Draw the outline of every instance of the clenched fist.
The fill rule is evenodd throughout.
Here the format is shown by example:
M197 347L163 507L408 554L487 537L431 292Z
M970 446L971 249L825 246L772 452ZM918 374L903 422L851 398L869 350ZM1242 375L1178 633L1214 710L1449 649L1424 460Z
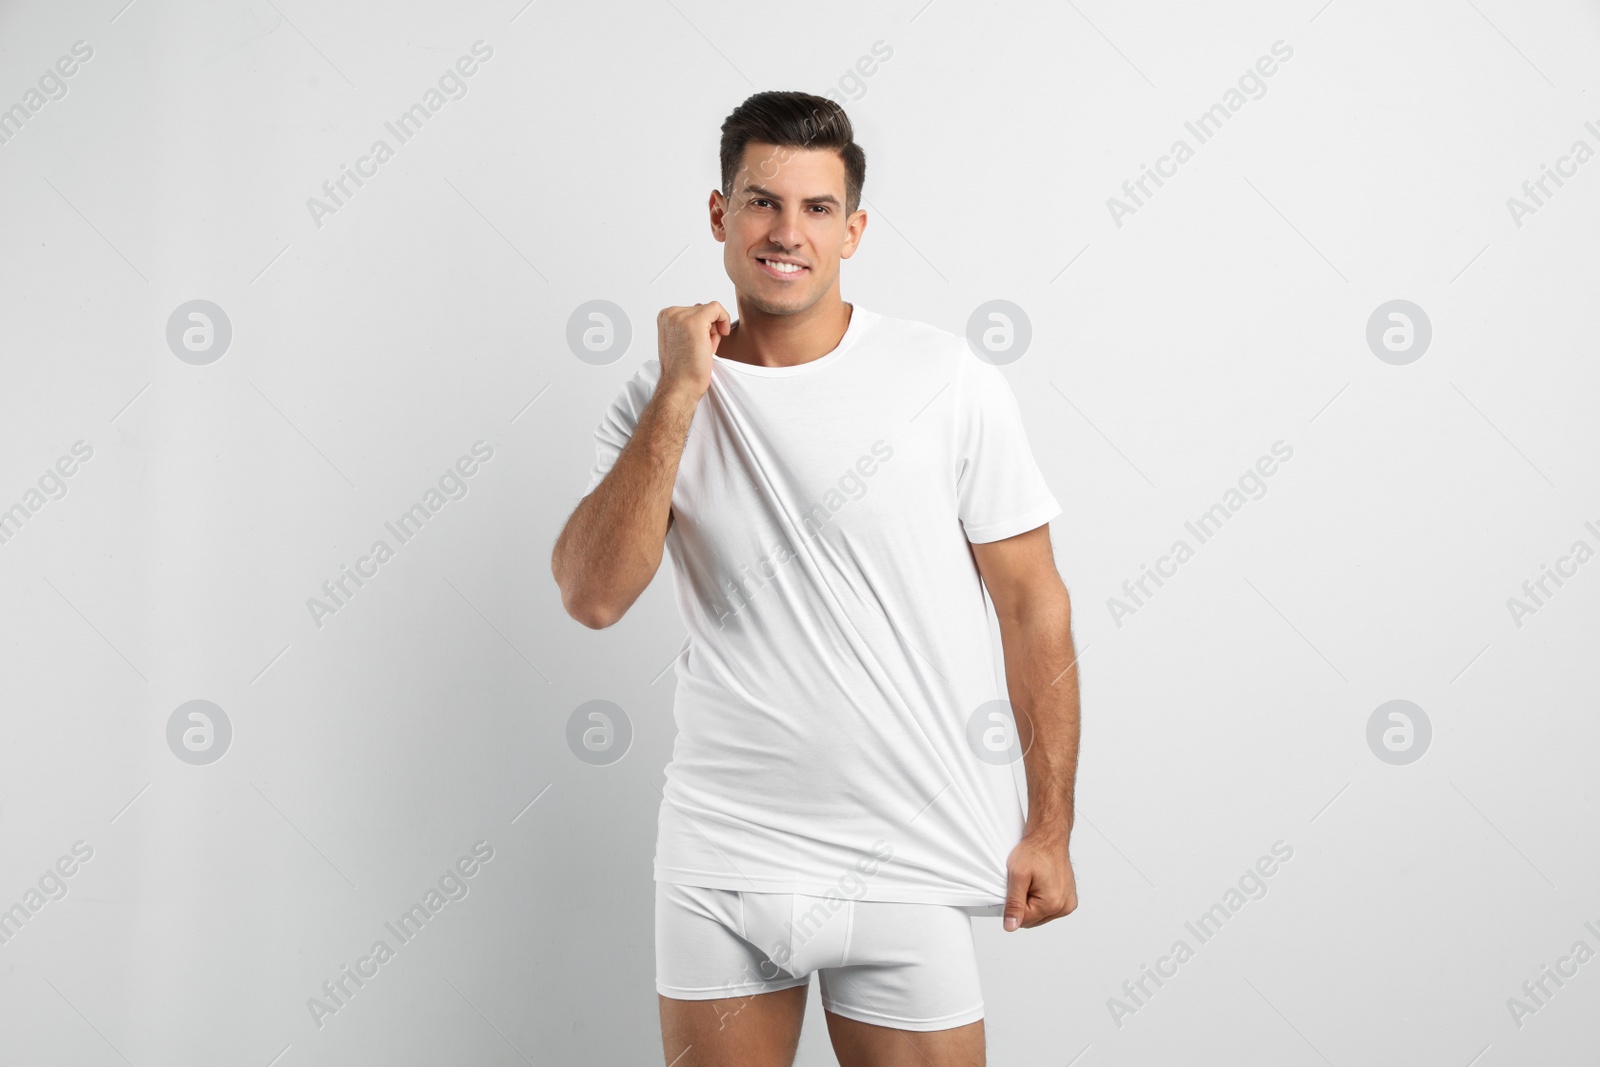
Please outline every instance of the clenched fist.
M696 402L710 387L712 359L722 339L732 331L730 315L718 301L694 305L663 308L658 315L658 350L661 368L658 390L674 391Z

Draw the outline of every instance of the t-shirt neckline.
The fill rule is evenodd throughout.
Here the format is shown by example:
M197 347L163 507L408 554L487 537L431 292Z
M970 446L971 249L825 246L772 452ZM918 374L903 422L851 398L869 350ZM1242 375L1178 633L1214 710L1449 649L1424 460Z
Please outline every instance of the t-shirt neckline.
M713 354L714 365L725 367L756 376L773 377L792 376L813 371L836 362L851 349L863 330L868 313L858 304L851 304L851 316L845 332L835 348L822 356L807 362L790 366L770 366L749 364Z

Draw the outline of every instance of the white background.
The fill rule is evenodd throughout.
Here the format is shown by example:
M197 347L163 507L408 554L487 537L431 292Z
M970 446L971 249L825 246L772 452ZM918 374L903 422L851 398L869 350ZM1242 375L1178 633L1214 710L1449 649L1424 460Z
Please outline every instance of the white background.
M1506 602L1581 539L1600 550L1595 401L1600 159L1587 162L1518 226L1506 202L1581 139L1600 151L1600 10L1575 2L992 4L449 3L74 1L0 7L0 108L14 105L81 39L94 54L0 149L4 252L0 259L0 509L18 505L78 439L94 454L0 546L0 908L12 907L80 840L94 853L0 948L0 1065L661 1063L653 967L650 865L681 625L663 574L618 625L591 632L565 616L548 566L551 544L586 483L600 412L653 349L659 307L734 298L706 220L721 119L752 91L794 88L843 98L868 158L865 243L843 270L845 300L960 332L983 301L1012 300L1032 321L1032 346L1004 368L1063 514L1051 526L1082 658L1083 743L1073 850L1082 904L1073 916L1014 935L977 920L992 1064L1587 1064L1600 1034L1600 962L1590 961L1519 1027L1506 1001L1600 926L1595 649L1600 561L1590 560L1517 626ZM316 1025L307 1004L480 839L495 857L336 1014ZM344 607L318 625L306 605L480 439L494 456ZM1294 455L1135 615L1114 622L1111 599L1280 439ZM1294 848L1268 887L1119 1027L1109 1005L1278 840ZM334 214L314 222L308 204L478 42L494 56ZM567 747L568 715L593 698L620 704L634 733L623 760L591 767ZM565 342L571 312L597 298L626 309L634 343L604 367L580 361ZM1368 747L1368 717L1392 698L1419 704L1434 729L1424 758L1395 767ZM166 344L167 318L194 298L223 308L234 338L215 363L185 363ZM234 734L221 760L191 766L166 741L173 710L198 698L223 708ZM1432 345L1406 366L1379 360L1365 338L1374 309L1400 298L1425 310ZM1294 51L1206 144L1185 130L1279 40ZM1196 154L1119 226L1106 203L1181 136ZM798 1063L832 1063L815 991ZM840 84L880 40L893 57Z

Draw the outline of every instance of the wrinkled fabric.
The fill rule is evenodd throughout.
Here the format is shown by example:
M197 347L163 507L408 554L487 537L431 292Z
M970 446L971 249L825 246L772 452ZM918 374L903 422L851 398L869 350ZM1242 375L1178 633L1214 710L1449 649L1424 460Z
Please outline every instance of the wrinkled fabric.
M840 895L857 899L972 905L1004 903L1007 857L1024 826L1025 782L1020 761L997 764L975 753L987 704L1006 698L1000 644L992 638L980 576L968 543L996 541L1039 527L1061 512L1031 452L1011 388L1000 369L974 356L962 337L921 323L878 315L856 305L841 344L824 357L793 367L758 367L715 356L711 385L696 409L672 494L673 521L666 538L677 602L689 634L676 662L675 741L659 811L655 880L730 890ZM660 377L660 361L650 360L623 387L596 430L596 458L587 493L599 484L625 446Z

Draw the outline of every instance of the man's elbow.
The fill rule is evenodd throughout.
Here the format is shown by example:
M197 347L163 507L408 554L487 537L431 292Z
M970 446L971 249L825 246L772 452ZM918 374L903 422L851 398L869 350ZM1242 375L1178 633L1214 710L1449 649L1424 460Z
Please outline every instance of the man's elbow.
M607 613L600 611L568 611L568 613L591 630L603 630L610 625L614 625L621 618L621 614Z
M562 595L563 607L571 618L588 628L598 630L607 628L619 621L624 612L616 611L610 606L592 598L569 593L563 588Z

